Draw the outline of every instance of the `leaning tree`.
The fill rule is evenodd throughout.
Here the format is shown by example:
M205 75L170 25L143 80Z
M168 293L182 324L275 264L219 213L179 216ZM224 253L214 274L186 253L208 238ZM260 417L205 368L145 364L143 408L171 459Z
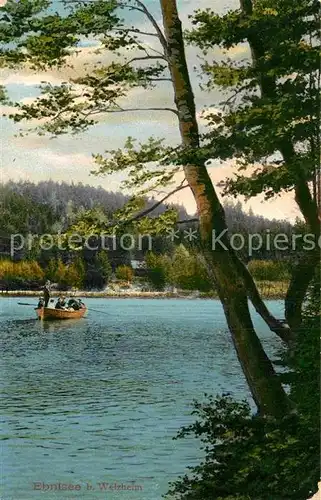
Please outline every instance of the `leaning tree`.
M4 66L16 68L20 66L36 71L55 67L66 68L72 64L72 56L81 50L81 42L85 37L96 41L95 52L101 54L101 61L77 78L70 78L59 85L45 83L40 86L41 95L31 103L10 103L3 90L0 98L17 109L9 116L16 121L39 120L38 133L56 136L66 133L77 134L96 124L97 120L106 119L109 114L139 111L155 112L166 111L175 115L181 139L180 143L173 147L166 145L163 140L151 138L141 145L129 138L123 149L107 151L105 155L94 155L98 174L126 173L125 187L135 190L136 196L119 215L122 224L140 221L141 227L149 223L147 217L154 207L143 209L141 197L149 191L175 183L177 174L183 172L184 180L173 188L154 208L180 189L191 189L197 205L200 235L200 248L210 278L220 297L238 357L259 412L278 417L287 413L291 405L279 379L255 331L249 311L248 298L272 330L288 345L294 340L294 332L272 315L263 301L247 268L230 245L223 208L209 174L206 163L209 158L238 156L249 151L245 141L243 150L240 142L246 135L247 125L240 115L233 124L233 112L223 128L213 128L204 136L200 133L194 97L186 57L182 27L175 0L159 0L163 22L162 28L152 13L141 0L64 1L62 12L55 12L49 0L11 0L0 10L1 42L0 62ZM220 35L210 43L221 43L228 35L231 22L231 37L225 45L232 47L242 39L252 43L248 36L262 27L254 22L258 17L269 26L271 16L269 9L256 11L248 1L241 9L222 20ZM168 82L173 92L173 107L136 107L123 105L129 100L132 90L139 87L151 93L161 82ZM271 52L270 44L256 53L251 44L254 69L248 84L263 106L265 82L259 69ZM233 145L225 153L226 138L231 130L238 130L243 124L243 133L237 141L238 149ZM291 159L281 170L285 177L295 170L297 163L292 141ZM178 222L170 209L157 223L158 229ZM120 18L125 14L139 14L147 28L141 28L142 22L134 26ZM301 178L306 175L299 187L307 194L309 173L299 169ZM237 74L223 67L223 75L232 83L238 82ZM213 230L217 234L223 233L222 245L212 246ZM260 128L259 113L253 112L253 122ZM104 56L113 54L113 62L104 62ZM256 109L254 100L248 99L248 107ZM257 192L265 188L259 180L256 186ZM276 170L269 178L276 178L280 175ZM266 139L263 135L257 138L259 143ZM110 225L120 224L117 220ZM279 133L277 124L275 134Z

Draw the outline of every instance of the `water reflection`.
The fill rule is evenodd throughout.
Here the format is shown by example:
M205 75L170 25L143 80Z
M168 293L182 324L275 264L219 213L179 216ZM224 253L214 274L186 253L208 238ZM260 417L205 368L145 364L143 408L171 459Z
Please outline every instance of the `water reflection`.
M53 333L54 332L69 331L67 330L71 331L79 326L79 322L82 321L80 322L87 321L84 319L66 319L68 320L63 320L41 321L37 320L40 326L40 331Z

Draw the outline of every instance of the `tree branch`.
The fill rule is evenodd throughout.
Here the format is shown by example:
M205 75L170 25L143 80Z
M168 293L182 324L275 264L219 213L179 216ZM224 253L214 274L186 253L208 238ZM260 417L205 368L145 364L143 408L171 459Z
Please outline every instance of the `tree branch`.
M236 97L242 92L247 89L248 85L249 84L246 84L235 90L226 100L219 103L223 105L223 110L231 104L231 103L234 104Z
M148 81L151 82L158 82L165 81L172 82L172 79L170 78L162 77L160 78L148 78Z
M161 52L153 47L149 45L148 46L149 50L150 50L159 55L162 56L163 59L167 62L168 62L167 59L168 58L164 55L165 54Z
M146 216L157 208L161 205L169 198L173 195L180 191L189 187L188 185L182 185L184 186L180 186L174 190L169 193L151 207L150 207L137 215L133 217L133 218L125 222L132 222L141 219L141 218Z
M120 2L120 6L126 7L132 10L137 10L135 11L141 12L147 17L153 26L155 30L161 44L165 52L166 55L167 53L167 42L163 33L157 22L153 16L142 1L138 0L135 0L137 5L140 7L138 7L132 6L125 3L121 4Z
M180 191L189 187L188 185L180 185L180 186L176 188L172 191L165 195L162 199L157 202L152 206L144 210L138 214L125 221L121 221L123 225L131 223L141 219L142 218L147 216L161 205L169 198L176 193ZM115 221L108 224L108 227L113 226L115 226L119 224L119 223Z
M243 276L246 286L249 298L258 314L259 314L269 327L271 331L275 333L289 346L294 339L294 335L290 327L280 320L279 320L272 315L262 299L255 283L246 265L239 259L235 256L236 264L240 272Z
M120 30L128 33L135 33L143 35L145 35L159 38L157 33L154 33L142 31L138 29L123 29L125 30Z
M177 224L182 224L193 223L197 223L195 222L199 223L199 218L191 218L193 219L188 219L177 221Z
M178 117L178 113L175 109L171 108L151 107L149 108L137 108L123 109L121 108L113 110L108 109L104 110L105 109L98 110L94 113L90 113L92 114L103 113L105 112L110 113L120 113L127 112L146 111L168 111L174 113Z
M138 112L151 111L164 111L173 113L178 117L178 112L174 108L164 107L165 108L160 107L138 108L122 108L114 102L115 107L116 105L118 109L112 109L108 108L98 107L87 112L81 111L79 109L78 113L86 119L92 116L107 113L113 114L114 113ZM53 117L50 117L49 121L53 122L59 118L64 114L73 111L68 107L59 110Z
M150 60L154 60L161 59L166 60L164 56L160 55L148 55L140 57L135 57L125 63L124 66L126 66L132 63L137 61Z
M161 54L157 55L152 55L148 54L146 50L144 49L147 55L145 56L138 57L134 57L123 64L122 63L121 68L124 68L135 62L141 61L156 60L163 60L167 62L165 57ZM101 82L99 83L104 83L105 80L111 80L112 77L113 76L109 75L99 81Z

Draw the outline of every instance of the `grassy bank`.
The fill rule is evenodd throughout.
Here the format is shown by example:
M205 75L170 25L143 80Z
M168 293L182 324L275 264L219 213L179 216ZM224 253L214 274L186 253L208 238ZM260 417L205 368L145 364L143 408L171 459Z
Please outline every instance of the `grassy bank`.
M284 281L258 281L257 286L260 293L265 299L284 299L290 282Z
M154 291L146 292L141 292L126 290L117 292L113 291L78 291L75 295L87 298L204 298L218 298L216 291L205 293L200 293L191 291L165 292L158 292ZM288 283L284 281L277 282L273 281L258 281L257 286L260 293L264 299L284 299L286 292ZM13 291L9 291L1 292L0 296L6 297L7 296L16 297L20 296L33 297L37 297L41 295L42 291L21 291L17 290ZM55 291L51 296L56 297L62 294L68 295L71 292L59 291Z
M285 281L257 281L256 284L259 292L261 296L265 299L284 299L286 295L287 290L289 283ZM218 298L217 294L214 290L213 292L206 293L199 295L203 298Z

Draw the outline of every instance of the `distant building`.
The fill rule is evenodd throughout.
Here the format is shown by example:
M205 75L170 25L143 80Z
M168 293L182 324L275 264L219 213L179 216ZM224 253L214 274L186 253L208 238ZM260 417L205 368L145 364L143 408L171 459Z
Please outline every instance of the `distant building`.
M135 270L142 269L146 269L146 262L143 260L131 260L131 267Z
M137 260L133 259L132 261L131 259L131 267L133 268L136 277L144 277L147 275L147 271L146 262L143 260Z

